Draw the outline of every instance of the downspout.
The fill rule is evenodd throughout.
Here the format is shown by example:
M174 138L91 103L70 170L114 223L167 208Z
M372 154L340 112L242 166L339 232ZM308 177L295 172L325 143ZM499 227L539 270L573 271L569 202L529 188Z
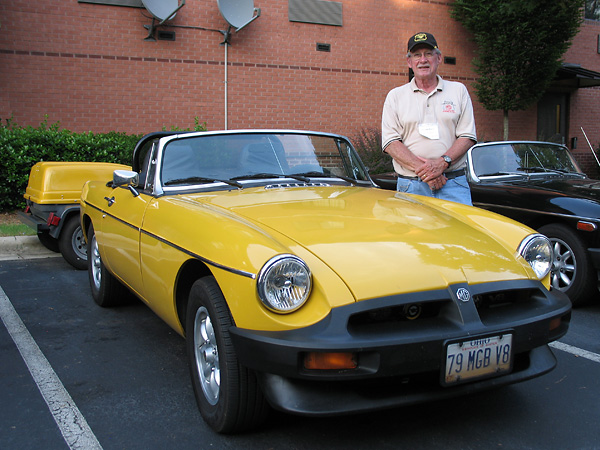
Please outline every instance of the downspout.
M228 44L227 39L224 44L225 46L225 61L224 78L225 76L224 83L224 129L227 130L228 128L228 48L229 44Z

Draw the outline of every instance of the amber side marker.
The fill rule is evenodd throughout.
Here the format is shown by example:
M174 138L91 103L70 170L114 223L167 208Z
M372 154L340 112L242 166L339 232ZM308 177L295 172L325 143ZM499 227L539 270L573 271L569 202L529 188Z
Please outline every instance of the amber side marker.
M552 331L560 327L562 319L560 317L552 320L551 321L549 326L549 330Z
M578 221L577 225L577 229L579 230L588 231L595 231L597 227L596 228L596 224L590 222L582 221Z
M357 368L357 355L354 353L326 353L312 352L306 354L304 358L304 368L311 370L330 370L353 369Z

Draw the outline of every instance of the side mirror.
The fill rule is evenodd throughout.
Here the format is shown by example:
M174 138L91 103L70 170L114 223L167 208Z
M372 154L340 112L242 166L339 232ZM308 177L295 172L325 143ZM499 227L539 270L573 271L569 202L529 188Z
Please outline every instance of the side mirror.
M113 180L112 185L113 189L117 187L127 187L135 197L139 196L139 192L135 189L138 185L139 181L139 175L137 172L124 170L115 170L113 173Z
M137 187L139 180L139 175L137 172L124 170L115 170L113 173L113 187L126 186L130 186Z

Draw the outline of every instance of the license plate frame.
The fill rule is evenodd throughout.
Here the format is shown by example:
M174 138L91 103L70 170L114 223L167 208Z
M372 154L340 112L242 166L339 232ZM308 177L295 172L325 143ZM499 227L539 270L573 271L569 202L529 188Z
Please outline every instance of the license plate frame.
M513 368L514 353L513 348L513 341L514 333L510 331L504 331L495 334L469 337L446 342L444 348L444 360L442 367L441 381L443 386L451 386L503 375L511 372Z

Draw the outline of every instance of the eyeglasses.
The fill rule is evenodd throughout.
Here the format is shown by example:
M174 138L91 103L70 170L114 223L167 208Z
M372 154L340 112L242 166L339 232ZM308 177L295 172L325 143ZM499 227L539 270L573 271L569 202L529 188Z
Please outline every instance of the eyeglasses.
M434 58L433 57L437 54L435 52L431 51L426 51L428 52L421 53L419 52L410 54L410 57L415 60L419 60L423 57L424 57L429 60Z

